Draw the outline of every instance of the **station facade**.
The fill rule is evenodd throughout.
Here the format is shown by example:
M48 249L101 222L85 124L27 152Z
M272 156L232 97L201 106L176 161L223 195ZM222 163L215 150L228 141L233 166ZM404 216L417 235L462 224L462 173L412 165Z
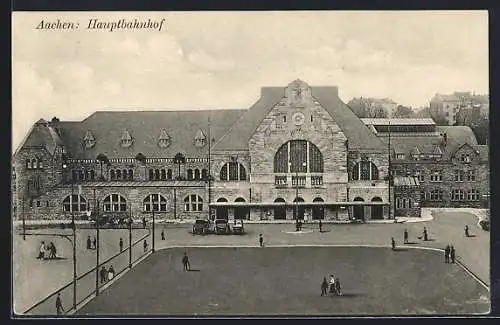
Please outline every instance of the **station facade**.
M237 218L256 220L346 220L350 219L379 220L403 216L419 217L421 206L484 206L484 196L489 190L489 168L487 146L478 146L471 129L460 127L439 128L430 120L417 120L359 119L339 97L337 87L312 87L298 79L283 87L262 87L260 99L249 108L230 110L154 111L99 111L80 122L38 120L13 156L12 187L13 218L40 219L69 219L72 213L82 219L92 211L107 214L151 218L153 213L160 219ZM441 181L433 181L436 170L441 170ZM463 180L459 185L454 179L456 175Z

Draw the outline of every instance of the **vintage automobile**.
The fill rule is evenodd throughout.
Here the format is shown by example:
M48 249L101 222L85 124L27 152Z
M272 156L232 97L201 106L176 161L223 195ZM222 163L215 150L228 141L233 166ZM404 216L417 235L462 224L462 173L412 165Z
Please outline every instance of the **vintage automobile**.
M480 221L479 224L484 231L490 231L490 223L489 219L484 219Z
M232 230L234 234L242 234L244 233L244 229L243 220L239 219L235 219L233 223L233 225Z
M204 235L210 232L211 227L211 223L210 220L204 219L197 219L194 224L192 228L192 234L195 235Z
M227 219L216 219L215 222L215 233L218 234L226 234L230 233L230 227Z

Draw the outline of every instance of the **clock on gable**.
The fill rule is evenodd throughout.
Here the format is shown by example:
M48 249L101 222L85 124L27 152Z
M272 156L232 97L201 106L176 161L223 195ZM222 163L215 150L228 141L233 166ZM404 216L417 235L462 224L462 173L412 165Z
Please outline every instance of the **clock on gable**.
M292 119L294 123L294 124L298 126L303 124L305 120L305 117L303 113L301 112L297 112L293 114Z

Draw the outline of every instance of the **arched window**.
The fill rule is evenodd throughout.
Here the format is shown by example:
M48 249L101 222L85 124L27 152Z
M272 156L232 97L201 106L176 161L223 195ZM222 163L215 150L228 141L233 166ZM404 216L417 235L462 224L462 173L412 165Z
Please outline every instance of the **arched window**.
M122 170L122 176L123 180L127 180L128 178L128 173L126 169Z
M193 194L188 196L184 199L185 207L185 211L202 211L203 209L203 201L201 197L197 195Z
M396 207L397 209L401 208L401 203L400 198L396 198Z
M90 178L90 172L87 170L85 170L84 173L85 180L88 181Z
M126 199L122 196L118 194L112 194L105 197L105 198L103 202L103 208L104 212L123 212L127 211L127 204Z
M276 153L274 159L274 173L306 173L308 172L313 173L322 173L324 170L324 163L321 151L312 142L304 140L291 140L281 146Z
M202 169L202 179L204 180L208 179L208 173L207 169Z
M121 172L121 170L116 170L115 174L116 172L116 178L117 180L121 180L121 175L122 177Z
M220 175L220 179L223 181L239 181L246 180L246 170L244 166L240 163L236 162L231 162L224 164L224 165L221 170Z
M248 207L240 206L234 208L234 218L237 219L247 219L248 213L249 215L249 211ZM239 198L236 199L235 202L239 202L241 203L246 202L244 198L239 197Z
M194 178L195 180L199 180L200 178L200 171L199 169L195 169L194 172Z
M167 170L163 169L161 171L161 180L166 180L166 171Z
M90 172L90 177L92 181L95 179L95 172L96 171L92 170Z
M153 211L158 211L163 212L167 211L167 201L165 197L159 194L151 194L146 197L143 201L144 211L147 212Z
M130 169L128 171L128 178L129 180L133 180L133 171L134 170Z
M379 180L378 169L375 164L370 161L359 161L361 162L357 163L353 166L352 173L352 180Z
M172 169L168 169L167 172L167 179L170 180L172 179Z
M63 201L63 211L66 212L80 212L87 211L87 204L86 200L83 196L74 194L72 195L68 195Z
M81 170L79 170L78 173L78 180L84 180L84 172Z
M38 160L38 168L41 169L43 168L43 164L42 160Z
M192 180L193 178L193 171L192 169L188 169L187 172L187 178L188 180Z
M155 169L155 180L160 180L160 171L159 169Z
M37 167L37 161L36 159L32 159L31 163L32 169L36 169Z
M115 180L115 172L116 171L112 170L110 172L110 178L111 180Z
M26 161L26 169L31 169L31 160L29 159L27 160Z
M149 169L149 180L153 180L154 178L154 173L153 169Z

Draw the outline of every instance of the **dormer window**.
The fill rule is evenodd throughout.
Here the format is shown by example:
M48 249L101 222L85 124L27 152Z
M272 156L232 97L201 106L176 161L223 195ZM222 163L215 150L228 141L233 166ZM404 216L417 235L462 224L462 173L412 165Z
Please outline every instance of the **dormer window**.
M158 140L158 146L162 148L165 148L169 147L171 143L171 139L169 135L166 131L167 130L162 130Z
M92 148L95 144L96 143L95 139L93 135L90 131L87 131L84 137L83 142L86 149L88 149Z
M461 154L460 159L462 162L469 163L471 162L471 158L469 154Z
M400 160L404 160L405 158L405 154L400 153L396 155L396 159Z
M130 147L133 143L133 139L128 131L129 130L125 130L122 135L120 139L120 143L122 147Z
M206 145L207 141L206 135L204 133L201 129L199 130L198 130L195 136L194 143L195 146L198 147L202 147Z
M419 150L418 147L414 147L411 152L411 155L413 159L417 160L420 158L420 154L421 155Z

